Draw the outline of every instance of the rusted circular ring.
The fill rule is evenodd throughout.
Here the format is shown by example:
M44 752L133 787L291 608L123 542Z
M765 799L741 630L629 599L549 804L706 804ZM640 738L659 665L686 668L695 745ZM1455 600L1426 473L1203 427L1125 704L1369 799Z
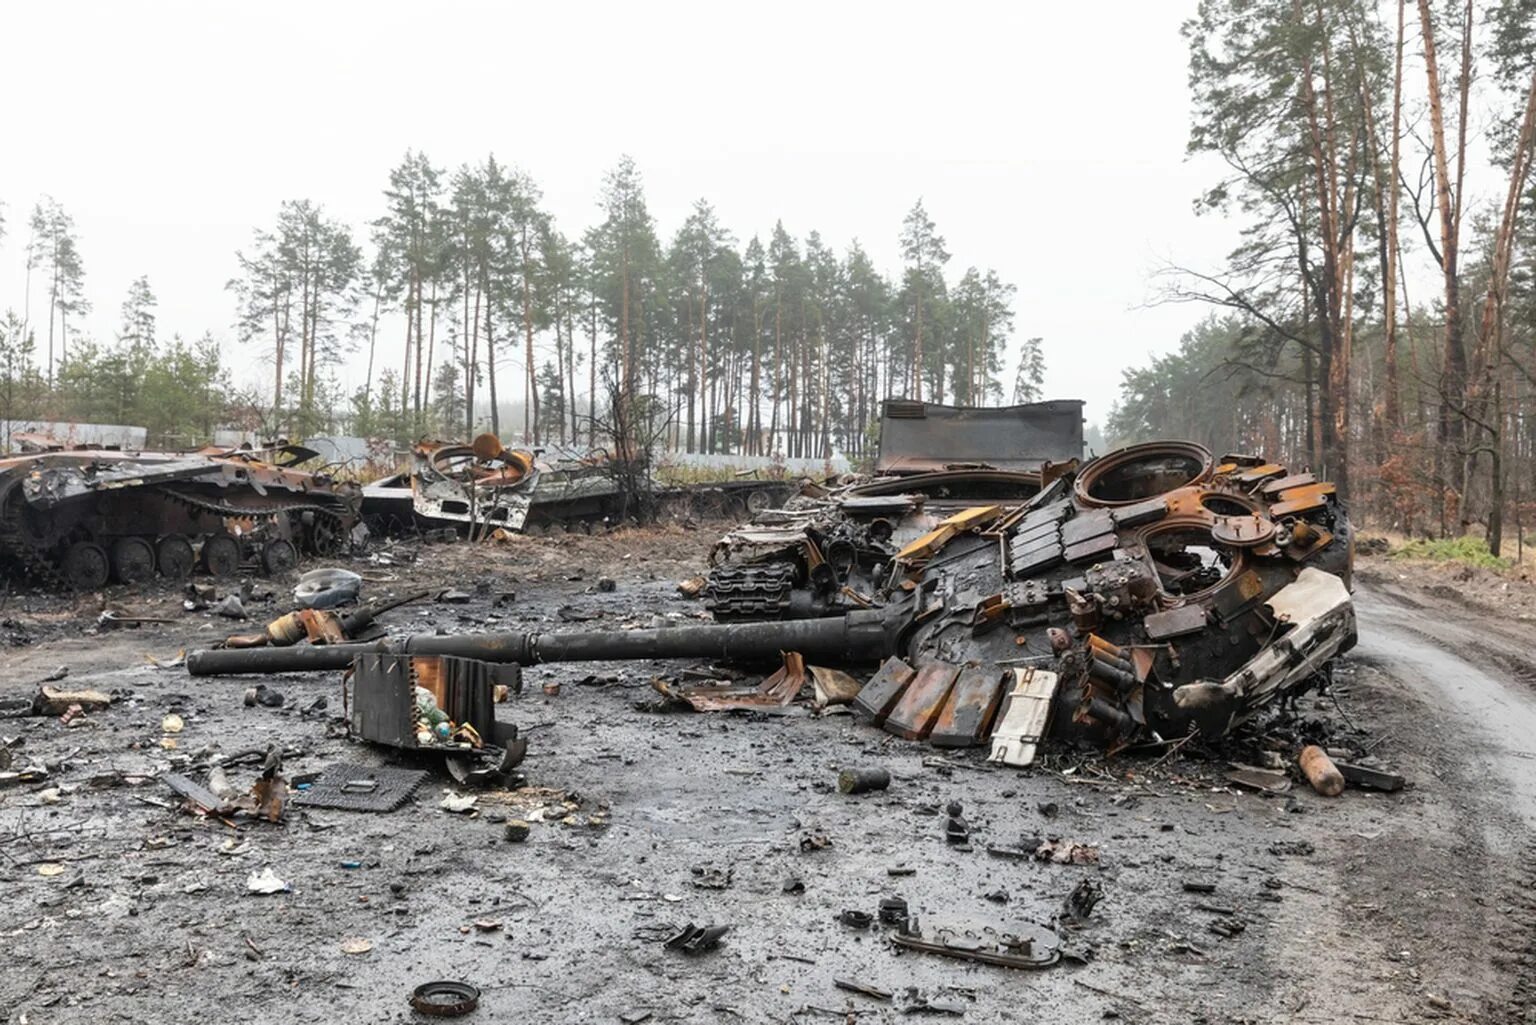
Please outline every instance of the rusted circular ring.
M1214 471L1214 459L1210 451L1194 442L1166 441L1140 444L1114 451L1091 462L1079 473L1074 483L1075 495L1082 504L1094 507L1117 507L1135 504L1209 479Z
M425 983L416 987L410 998L412 1008L425 1015L436 1017L457 1017L465 1015L477 1008L480 995L479 989L467 983L443 980Z

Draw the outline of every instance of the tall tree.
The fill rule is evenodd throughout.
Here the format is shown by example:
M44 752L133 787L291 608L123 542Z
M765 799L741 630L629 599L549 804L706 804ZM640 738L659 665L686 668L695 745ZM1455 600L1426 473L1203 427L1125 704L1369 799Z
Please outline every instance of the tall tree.
M402 406L408 405L416 419L423 415L429 380L427 370L428 326L435 330L436 312L448 223L441 210L442 174L424 153L407 151L401 163L391 171L385 193L386 213L374 222L375 243L389 269L387 297L403 312L406 330L401 378Z
M604 218L589 236L599 300L612 337L611 362L617 367L616 384L623 403L633 401L637 393L637 375L645 339L644 316L651 306L653 286L661 258L653 221L646 206L641 175L632 158L627 155L605 176L599 206ZM616 421L627 425L639 419L622 410Z
M283 202L272 230L257 230L250 254L236 253L243 275L228 284L241 300L239 325L242 339L270 338L274 362L273 415L292 429L308 434L323 417L316 395L322 377L343 353L344 339L340 331L355 308L358 296L355 289L363 259L346 226L325 215L322 208L308 200ZM285 414L283 393L291 377L297 393L291 421ZM291 342L298 341L297 368L286 367Z
M903 302L911 317L911 361L908 381L911 397L921 401L924 394L924 377L931 376L930 363L940 368L939 381L942 382L942 348L935 337L935 305L943 299L944 285L942 270L950 258L944 240L919 199L905 217L900 237L900 246L906 266L902 292ZM944 401L940 382L938 401ZM930 338L925 339L925 325ZM928 350L925 355L925 340Z
M73 314L82 315L90 310L90 305L84 294L84 270L77 243L73 220L56 200L45 196L35 205L30 219L31 239L28 246L27 265L29 275L34 268L43 270L47 277L49 302L47 375L51 382L55 376L57 364L68 359L68 317Z

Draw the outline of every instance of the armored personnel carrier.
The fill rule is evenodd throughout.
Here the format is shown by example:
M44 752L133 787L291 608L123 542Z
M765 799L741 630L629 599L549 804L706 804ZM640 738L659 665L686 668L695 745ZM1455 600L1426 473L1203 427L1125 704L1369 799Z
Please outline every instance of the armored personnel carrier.
M302 446L282 445L260 450L209 448L193 453L134 453L96 449L47 451L0 460L0 566L8 575L33 578L55 587L86 591L114 582L134 583L157 575L179 580L200 569L216 576L232 576L248 565L272 574L292 569L303 554L330 556L342 550L359 516L360 492L356 487L293 468L316 455Z

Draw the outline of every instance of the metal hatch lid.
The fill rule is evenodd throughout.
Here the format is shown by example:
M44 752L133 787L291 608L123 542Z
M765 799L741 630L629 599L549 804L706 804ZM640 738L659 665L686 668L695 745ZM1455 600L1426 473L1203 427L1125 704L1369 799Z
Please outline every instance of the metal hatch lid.
M877 472L899 474L928 472L958 465L981 465L1005 470L1036 471L1046 462L1083 458L1083 400L1066 399L999 407L953 406L907 399L886 399L882 404L879 448L875 468Z

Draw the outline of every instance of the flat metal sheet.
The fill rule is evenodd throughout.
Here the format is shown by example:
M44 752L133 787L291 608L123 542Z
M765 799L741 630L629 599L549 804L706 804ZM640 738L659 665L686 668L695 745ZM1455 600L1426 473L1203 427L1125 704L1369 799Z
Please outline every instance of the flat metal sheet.
M1112 512L1112 519L1118 528L1129 528L1139 526L1162 518L1167 512L1167 500L1160 496L1131 505L1115 508Z
M934 726L929 739L934 746L959 748L977 746L983 743L990 731L1003 695L1004 674L995 668L990 671L970 668L961 672Z
M888 399L882 405L876 471L906 473L940 469L952 465L986 465L1001 469L1033 471L1046 462L1083 458L1083 404L1081 400L1055 400L1004 407L958 407L912 400Z
M915 670L901 659L893 656L885 661L876 673L862 688L852 704L853 714L857 721L870 724L882 724L900 699L915 674Z
M1049 543L1024 552L1013 553L1010 566L1014 577L1025 577L1037 573L1054 565L1062 560L1063 552L1059 544Z
M402 806L430 774L426 771L397 769L338 762L326 768L308 790L300 792L291 802L296 805L370 812L390 812Z
M1062 540L1067 547L1113 532L1114 525L1108 510L1097 510L1080 514L1067 522L1062 529Z
M1067 547L1064 553L1065 560L1073 562L1091 558L1097 558L1101 559L1108 556L1118 545L1118 537L1112 531Z
M1010 546L1019 549L1028 549L1041 542L1046 541L1059 542L1060 535L1058 522L1048 521L1037 524L1022 526L1014 531L1010 539Z
M887 732L912 741L927 739L934 727L959 673L958 667L937 662L926 664L918 668L916 675L882 726Z
M1204 609L1197 605L1186 605L1162 612L1150 614L1144 618L1143 624L1150 641L1161 641L1203 631L1206 625L1206 614Z
M1033 762L1038 746L1047 731L1059 678L1056 673L1040 669L1027 668L1012 670L1012 688L991 740L990 761L1017 766L1027 766Z

